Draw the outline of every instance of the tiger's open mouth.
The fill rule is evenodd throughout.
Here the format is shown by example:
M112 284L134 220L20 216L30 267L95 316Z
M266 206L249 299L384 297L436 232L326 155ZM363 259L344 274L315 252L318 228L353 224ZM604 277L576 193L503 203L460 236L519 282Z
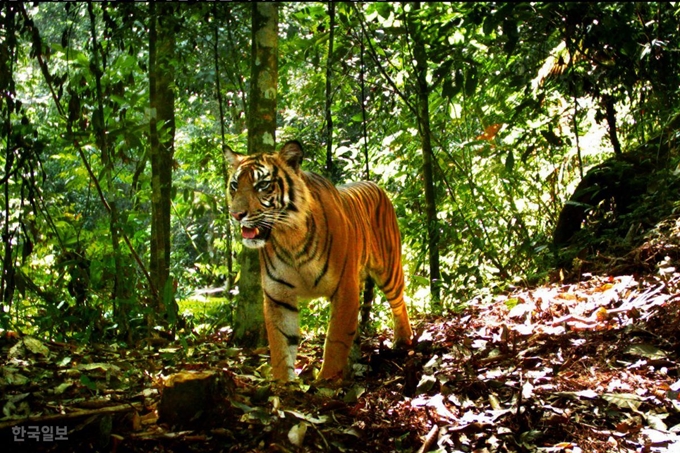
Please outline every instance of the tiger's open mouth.
M271 228L263 225L258 226L254 227L241 226L242 239L247 240L260 240L265 241L268 239L271 232Z

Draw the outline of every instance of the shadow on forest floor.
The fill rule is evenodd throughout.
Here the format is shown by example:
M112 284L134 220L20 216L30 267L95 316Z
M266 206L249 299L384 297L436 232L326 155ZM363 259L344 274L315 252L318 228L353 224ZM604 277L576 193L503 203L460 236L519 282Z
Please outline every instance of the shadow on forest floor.
M389 333L364 338L354 380L334 389L304 383L321 358L321 338L303 341L298 363L302 370L301 382L284 386L273 385L266 379L267 351L245 351L231 348L223 338L213 337L195 345L170 344L160 348L117 349L111 346L87 347L6 336L0 340L0 403L3 407L0 434L9 451L213 452L388 452L392 451L495 452L631 452L680 451L680 378L677 365L680 342L680 273L669 265L656 274L608 276L582 275L576 283L558 283L515 291L484 305L471 301L465 311L446 318L423 319L418 321L418 343L408 352L389 349ZM162 409L161 390L170 398L173 409ZM627 259L640 259L650 251L644 248ZM160 378L174 374L171 385ZM669 246L657 241L656 248Z

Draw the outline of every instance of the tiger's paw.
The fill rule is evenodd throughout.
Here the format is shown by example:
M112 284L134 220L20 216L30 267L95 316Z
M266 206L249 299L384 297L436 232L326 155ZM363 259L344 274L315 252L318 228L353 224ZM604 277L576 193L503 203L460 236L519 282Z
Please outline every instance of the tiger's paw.
M321 378L317 377L312 384L315 388L320 389L331 389L335 390L343 387L345 382L343 378L335 378L329 379Z
M406 348L412 346L414 343L414 335L410 325L406 324L407 325L397 326L395 327L394 336L394 344L395 348Z
M412 348L415 344L415 339L411 336L406 336L402 337L398 336L395 336L394 343L394 349L407 349Z
M414 332L409 322L398 322L398 320L395 320L394 333L394 348L398 349L414 347L415 345L418 334Z

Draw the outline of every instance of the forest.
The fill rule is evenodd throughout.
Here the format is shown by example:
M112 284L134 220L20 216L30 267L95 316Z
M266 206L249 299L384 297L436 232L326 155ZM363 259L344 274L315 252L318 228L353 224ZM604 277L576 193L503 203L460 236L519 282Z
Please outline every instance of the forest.
M86 2L3 2L0 7L0 437L10 451L213 452L680 452L680 148L680 4L663 2ZM230 154L273 153L291 139L304 148L303 169L324 176L337 185L369 179L384 189L394 205L401 237L406 301L415 336L409 348L393 348L392 318L385 296L376 290L370 314L363 314L346 379L331 384L317 380L330 313L327 299L308 300L300 309L301 336L293 383L273 382L265 328L258 253L242 246L241 230L230 214Z

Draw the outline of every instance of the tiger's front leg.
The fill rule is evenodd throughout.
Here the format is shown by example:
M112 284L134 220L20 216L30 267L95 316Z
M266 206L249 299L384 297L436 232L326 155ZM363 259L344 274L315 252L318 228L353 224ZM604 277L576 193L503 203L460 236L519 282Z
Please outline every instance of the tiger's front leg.
M269 295L265 289L264 306L264 315L269 344L272 370L272 377L276 380L286 382L295 378L295 363L300 336L297 300L278 300Z
M338 379L343 377L343 372L347 364L350 351L357 331L359 307L359 286L358 275L355 279L348 277L346 272L344 277L340 278L340 285L330 301L331 307L330 320L325 342L322 367L318 377L322 380Z

